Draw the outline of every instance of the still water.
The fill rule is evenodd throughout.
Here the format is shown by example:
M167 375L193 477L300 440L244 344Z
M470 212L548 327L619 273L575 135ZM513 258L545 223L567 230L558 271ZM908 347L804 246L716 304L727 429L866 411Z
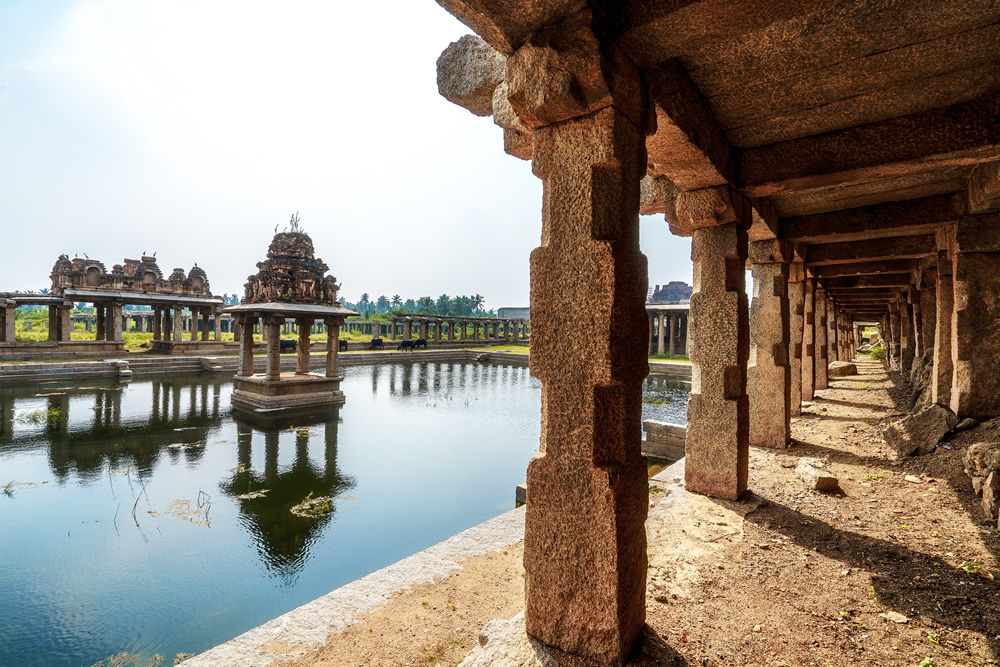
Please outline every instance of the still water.
M97 382L41 384L0 389L0 665L89 665L121 650L142 655L200 652L330 591L513 507L514 486L524 480L525 468L538 446L540 385L524 368L470 364L415 363L343 367L346 405L317 419L266 427L244 421L230 410L231 381L210 375L160 377L124 385ZM643 416L684 422L688 385L653 379L646 382ZM333 512L318 519L298 518L288 510L309 495L334 497Z

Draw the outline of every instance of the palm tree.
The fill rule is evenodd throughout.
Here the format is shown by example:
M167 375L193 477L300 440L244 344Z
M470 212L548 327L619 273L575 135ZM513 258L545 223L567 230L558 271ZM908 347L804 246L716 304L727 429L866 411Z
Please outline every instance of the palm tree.
M435 302L433 298L428 296L421 297L417 302L417 306L419 311L425 313L429 311L434 308Z
M392 297L391 302L392 308L399 308L403 306L403 301L400 295L397 294Z
M474 310L480 310L484 304L485 298L478 293L471 297L472 305Z

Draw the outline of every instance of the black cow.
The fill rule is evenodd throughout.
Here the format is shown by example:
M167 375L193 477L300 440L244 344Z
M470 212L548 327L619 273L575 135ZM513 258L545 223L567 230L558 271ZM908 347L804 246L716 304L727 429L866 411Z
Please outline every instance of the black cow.
M297 351L297 341L294 339L281 339L279 343L279 352L282 353L289 352L293 353Z
M384 350L384 344L382 338L373 338L370 342L368 349L371 350Z
M411 340L403 340L400 344L396 349L397 351L401 351L405 350L412 351L415 345L415 341Z
M414 341L413 348L414 349L420 348L427 349L427 340L421 338Z
M338 350L341 351L347 351L348 349L348 341L344 339L339 339L339 345Z

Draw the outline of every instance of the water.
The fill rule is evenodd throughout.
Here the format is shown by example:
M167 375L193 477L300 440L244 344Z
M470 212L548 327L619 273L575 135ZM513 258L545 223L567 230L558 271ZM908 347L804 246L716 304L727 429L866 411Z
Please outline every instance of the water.
M41 384L0 390L0 665L89 665L119 651L148 655L200 652L355 579L427 547L512 507L514 490L538 444L540 384L523 368L467 364L414 363L343 368L347 404L320 419L264 428L235 417L229 407L230 380L208 375L169 377L118 385L98 382ZM686 388L650 379L646 394L671 401L643 405L644 416L684 422ZM288 510L309 495L334 497L334 512L317 520L294 517ZM263 498L245 495L265 489Z

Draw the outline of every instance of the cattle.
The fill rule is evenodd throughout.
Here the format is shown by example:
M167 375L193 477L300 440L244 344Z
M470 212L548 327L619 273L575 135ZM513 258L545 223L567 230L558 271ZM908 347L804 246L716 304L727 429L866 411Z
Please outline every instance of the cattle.
M338 350L341 351L347 351L348 349L348 341L343 339L339 339L339 345Z
M401 351L405 350L412 351L415 345L415 341L411 340L403 340L400 344L396 349L397 351Z
M382 338L373 338L370 342L368 349L371 350L384 350L384 344Z
M413 348L414 349L420 348L427 349L427 340L421 338L414 341Z
M297 351L297 341L294 339L281 339L279 343L279 352L282 353L289 352L293 353Z

